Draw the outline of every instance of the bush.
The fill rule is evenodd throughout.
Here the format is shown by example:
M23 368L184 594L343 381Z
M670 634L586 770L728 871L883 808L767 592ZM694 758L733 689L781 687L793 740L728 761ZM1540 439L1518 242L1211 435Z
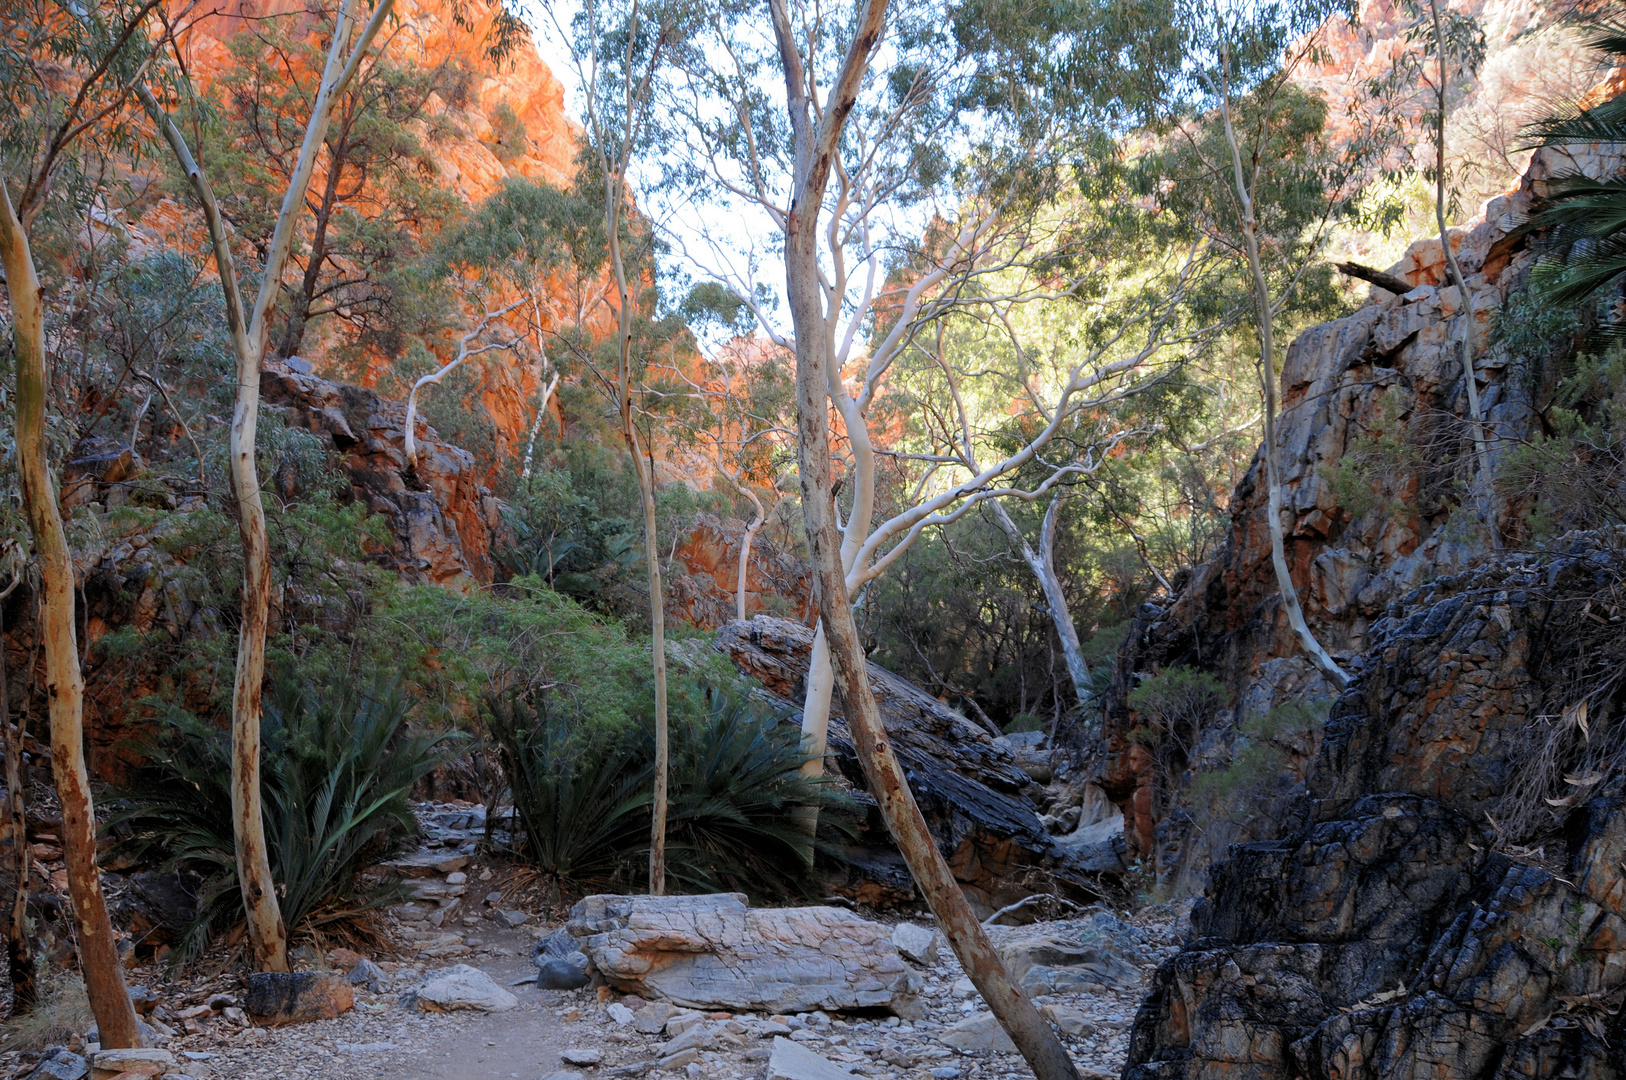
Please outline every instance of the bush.
M803 778L799 731L732 688L678 684L673 695L667 844L669 877L676 886L699 891L738 890L760 898L809 893L816 845L792 820L796 807L816 807L831 828L840 828L845 801L830 783ZM556 893L594 886L637 888L647 865L654 747L647 725L612 727L588 725L552 709L547 695L513 695L488 701L491 726L525 836L521 853L545 873Z
M407 793L420 778L457 755L447 738L404 732L409 706L390 689L359 693L282 685L266 702L262 731L263 819L283 918L292 936L317 934L400 898L405 890L396 882L361 882L362 871L403 852L418 833ZM197 917L175 955L180 962L197 953L217 927L241 923L243 908L236 872L230 794L231 734L184 714L175 714L158 738L137 748L146 759L116 807L108 825L122 850L144 860L160 856L165 869L186 868L203 875Z

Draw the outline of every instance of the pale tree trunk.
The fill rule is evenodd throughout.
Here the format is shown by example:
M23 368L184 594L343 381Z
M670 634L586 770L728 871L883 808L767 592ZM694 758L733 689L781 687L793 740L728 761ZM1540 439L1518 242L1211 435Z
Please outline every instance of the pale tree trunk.
M281 915L264 831L260 776L265 648L272 584L266 527L257 474L256 443L260 371L293 237L334 107L390 12L394 0L380 0L346 60L346 48L353 26L353 0L345 0L335 24L334 34L297 162L276 222L252 316L246 320L228 238L210 184L176 128L144 86L137 92L179 160L202 204L223 289L237 363L235 401L229 444L229 474L237 508L244 559L240 629L233 697L231 790L236 863L255 966L262 970L288 972L287 931Z
M635 317L634 302L619 235L619 221L624 193L624 173L613 176L606 174L606 216L609 256L618 291L618 405L622 431L638 481L643 511L651 622L651 651L655 715L654 722L655 752L648 887L650 895L664 895L666 879L665 858L670 746L669 741L667 667L664 645L664 596L660 565L652 449L647 465L635 423L631 395L631 351ZM624 145L630 147L630 137Z
M1461 325L1459 348L1468 401L1469 420L1476 461L1476 499L1480 504L1480 512L1494 549L1501 550L1501 538L1495 523L1489 485L1492 477L1485 436L1472 349L1472 311L1470 298L1455 250L1451 246L1445 217L1446 185L1445 138L1447 99L1447 49L1439 0L1430 0L1430 9L1437 56L1437 107L1435 132L1436 156L1435 210L1438 230L1449 281L1458 293Z
M1253 201L1249 183L1245 180L1239 147L1229 113L1228 91L1221 95L1222 116L1233 165L1235 186L1241 210L1243 236L1256 310L1261 356L1264 409L1264 448L1268 494L1267 527L1271 540L1273 565L1283 606L1300 646L1318 669L1339 689L1346 687L1351 679L1318 642L1305 620L1285 555L1285 544L1281 517L1283 509L1276 432L1276 379L1273 350L1273 309L1260 258Z
M32 936L27 917L28 879L31 872L31 850L27 840L24 770L21 762L26 735L26 711L17 720L14 735L10 710L9 687L4 641L3 601L21 581L20 575L0 595L0 732L4 735L5 771L7 794L6 831L9 843L9 857L15 877L15 888L10 906L6 933L8 964L12 985L11 1015L15 1017L31 1012L37 1003L36 958L32 945Z
M22 496L41 570L43 595L41 619L54 777L63 819L60 831L81 969L103 1046L116 1049L141 1045L134 1009L127 994L96 859L96 827L90 783L83 750L83 684L75 632L75 590L74 569L47 460L45 431L46 371L43 314L39 283L29 242L4 181L0 179L0 258L4 265L11 308L16 362L16 440Z
M670 749L668 719L667 668L664 644L664 597L660 562L652 460L647 473L629 408L625 415L625 430L638 479L644 519L645 548L651 604L651 648L655 703L655 772L653 793L649 871L649 891L651 895L663 895L665 890L665 857Z
M1042 586L1063 651L1066 664L1080 706L1087 704L1093 696L1089 689L1090 674L1054 561L1054 538L1056 518L1062 498L1058 496L1049 503L1043 520L1039 550L1035 550L1010 516L1001 500L991 500L996 520L1018 550L1023 559Z
M852 43L815 123L795 34L783 0L769 0L786 84L796 152L791 205L785 224L786 293L796 333L798 424L802 502L821 618L862 769L881 814L969 978L1041 1080L1077 1080L1077 1072L1055 1032L1012 981L933 840L884 729L868 679L866 662L852 611L831 490L828 407L832 354L819 280L818 219L837 143L870 59L883 34L886 0L869 0L860 11Z

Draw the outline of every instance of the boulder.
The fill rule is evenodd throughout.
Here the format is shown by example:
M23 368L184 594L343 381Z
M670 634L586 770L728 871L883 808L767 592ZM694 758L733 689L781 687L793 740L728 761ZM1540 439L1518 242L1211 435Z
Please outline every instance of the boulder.
M88 1074L90 1066L85 1058L65 1048L57 1047L48 1051L32 1071L27 1074L27 1080L80 1080Z
M862 1008L911 1009L921 986L921 978L904 964L885 927L838 908L749 909L742 893L693 896L589 896L574 907L567 926L601 977L618 990L694 1008L783 1013Z
M989 927L989 933L1009 973L1029 996L1076 992L1095 984L1123 991L1138 991L1141 986L1141 972L1131 959L1141 959L1139 952L1126 953L1122 944L1087 933L1078 937L1063 936L1037 924L1025 927Z
M781 1036L774 1036L765 1080L852 1080L853 1074L849 1068L831 1061L799 1044Z
M342 975L326 972L259 972L249 975L244 1009L256 1024L267 1027L335 1018L354 1006L354 992Z
M963 1051L980 1051L1015 1052L1015 1046L1004 1029L991 1012L979 1012L966 1017L953 1025L939 1037L939 1041L952 1049Z
M537 986L544 989L571 990L587 986L591 979L589 959L580 949L575 938L567 930L561 929L538 942L533 953L533 959L538 968Z
M924 967L929 967L937 962L940 936L936 930L925 928L909 923L901 923L895 927L891 936L892 943L905 958Z
M505 1011L517 1007L519 1003L517 998L490 978L483 970L461 964L429 973L408 995L419 1010L430 1012L446 1012L460 1010L491 1012Z

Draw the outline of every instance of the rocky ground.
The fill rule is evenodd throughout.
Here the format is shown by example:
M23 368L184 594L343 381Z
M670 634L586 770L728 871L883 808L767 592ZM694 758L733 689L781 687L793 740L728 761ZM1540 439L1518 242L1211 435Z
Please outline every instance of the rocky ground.
M538 989L532 955L537 943L562 925L536 913L511 875L478 860L470 849L484 822L465 808L426 808L428 847L398 865L416 883L417 899L390 909L385 919L396 957L375 956L376 978L356 986L355 1007L335 1019L266 1029L243 1014L243 983L235 973L166 982L162 968L142 968L132 973L147 1020L186 1076L202 1080L487 1080L537 1080L561 1071L590 1080L650 1075L715 1080L763 1080L776 1035L793 1041L858 1075L893 1080L949 1080L1026 1075L1026 1066L1007 1044L947 947L930 962L914 962L923 982L919 1014L911 1021L884 1014L774 1015L683 1010L593 987L572 991ZM1165 906L1116 921L1101 908L1018 928L995 927L996 944L1013 937L1099 943L1103 924L1113 930L1105 983L1072 977L1073 988L1036 996L1061 1029L1082 1072L1117 1075L1125 1062L1130 1024L1157 962L1176 951L1176 914ZM500 1011L423 1012L408 993L434 972L459 964L475 966L514 995L516 1005ZM301 967L353 969L359 957L341 950L321 956L307 947L296 954ZM36 1068L31 1055L0 1053L0 1078L26 1077ZM908 921L930 928L930 917L918 913Z

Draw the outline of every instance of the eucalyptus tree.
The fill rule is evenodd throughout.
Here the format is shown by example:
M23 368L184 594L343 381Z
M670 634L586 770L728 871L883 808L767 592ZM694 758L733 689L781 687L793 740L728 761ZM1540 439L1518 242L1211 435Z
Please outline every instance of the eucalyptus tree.
M577 339L578 354L612 404L638 483L644 518L645 559L650 599L655 751L648 889L653 896L665 893L665 851L670 750L663 589L658 538L653 449L638 423L642 420L638 376L648 358L635 355L646 350L651 288L654 231L634 215L632 174L645 155L654 151L662 133L656 114L662 84L676 55L685 49L693 15L682 0L645 4L635 0L584 0L567 21L562 5L543 0L542 8L569 55L585 126L578 163L578 190L595 189L594 204L602 218L604 268L613 286L609 305L614 319L613 354L608 365L597 364L585 341Z
M45 332L47 302L31 241L51 215L73 217L88 208L92 195L90 159L139 154L143 137L130 117L134 88L151 75L168 76L162 53L166 35L152 24L157 0L118 0L86 8L53 0L19 0L0 27L0 74L8 89L0 98L0 263L4 268L15 380L15 444L21 499L32 537L42 593L40 617L53 772L62 818L59 834L67 870L71 912L82 973L104 1047L140 1046L138 1022L123 983L122 969L97 865L96 821L84 751L83 680L76 637L74 570L48 454L46 405L53 358Z
M692 258L752 308L770 341L796 354L799 472L820 620L803 720L813 770L821 769L832 688L839 681L862 766L888 827L971 978L1041 1078L1075 1075L1063 1048L1009 979L926 828L876 713L854 620L853 596L890 567L927 530L954 522L991 498L1039 498L1086 466L1062 460L1031 488L1012 487L1006 479L1032 463L1080 411L1106 403L1150 363L1194 337L1182 300L1208 267L1203 243L1167 251L1139 281L1122 282L1089 256L1107 229L1052 196L1111 156L1111 141L1084 118L1118 114L1110 92L1092 96L1139 47L1133 32L1115 38L1122 51L1041 24L1031 11L1002 11L1000 20L934 3L888 11L880 0L831 7L773 0L769 39L742 8L708 9L707 44L672 100L687 140L685 197L710 195L780 239L789 327L782 327L758 286L763 249L736 250L704 228L678 238ZM1020 389L1039 421L1018 446L997 447L987 397L970 404L985 371L971 352L949 356L936 347L961 320L1008 334L1018 308L1075 296L1092 329L1058 351L1046 372L996 374ZM904 368L938 372L946 424L928 425L897 447L881 418ZM1006 61L1004 30L1014 21L1024 42L1048 34L1047 47L1015 51L1047 77L1027 80L1024 64ZM880 457L908 472L893 509L879 504ZM834 439L842 439L848 472L838 485L831 469ZM1088 91L1050 73L1087 76ZM1064 24L1078 8L1043 11ZM768 87L782 81L785 104Z
M1459 298L1455 346L1461 366L1467 401L1469 430L1474 448L1476 468L1475 500L1493 544L1500 546L1500 533L1493 520L1490 504L1491 464L1473 360L1471 298L1446 222L1461 213L1460 174L1470 167L1465 162L1454 171L1448 160L1447 131L1451 107L1459 101L1486 57L1486 37L1477 19L1471 14L1451 8L1447 0L1401 0L1400 13L1410 21L1402 33L1406 44L1383 77L1373 82L1371 94L1384 101L1389 113L1412 106L1420 96L1422 117L1433 151L1433 162L1423 166L1424 177L1433 183L1433 208L1447 279Z
M1343 688L1350 677L1319 642L1304 617L1286 557L1280 455L1276 327L1288 314L1317 307L1329 290L1328 266L1320 258L1336 225L1353 211L1365 184L1378 174L1400 135L1395 127L1351 110L1351 130L1335 138L1328 132L1328 102L1298 82L1308 68L1326 61L1327 36L1334 23L1354 17L1348 0L1299 0L1273 5L1212 4L1186 0L1178 10L1178 23L1191 45L1192 73L1164 100L1160 205L1206 237L1232 262L1236 282L1251 311L1257 342L1264 436L1262 447L1273 570L1286 619L1301 649L1332 684ZM1351 86L1356 101L1367 88Z
M147 85L135 85L143 106L167 143L197 197L206 224L225 301L226 316L236 361L236 392L229 444L229 469L244 557L240 626L233 696L231 789L236 863L254 962L261 970L288 971L287 935L271 871L262 812L260 773L265 647L272 587L269 547L256 460L260 370L267 351L296 229L336 104L367 58L370 46L390 17L394 0L379 0L364 25L355 17L356 0L344 0L331 30L324 63L299 149L260 270L259 287L252 310L245 309L230 233L212 184L182 132Z
M1156 361L1203 336L1187 317L1186 301L1210 265L1205 244L1157 244L1130 274L1114 259L1147 220L1132 199L1113 138L1134 118L1121 93L1146 36L1162 42L1155 12L1143 12L1144 23L1115 23L1117 7L1104 4L1100 20L1070 29L1055 11L989 31L991 13L927 4L898 9L878 61L855 74L851 107L831 141L828 184L818 191L822 225L811 256L821 308L817 317L790 304L791 327L782 326L759 278L766 250L741 248L704 227L678 239L691 259L752 310L765 337L804 360L803 349L817 347L829 360L820 368L843 460L839 551L849 598L888 569L925 531L951 523L992 498L1037 499L1090 465L1049 459L1042 451L1077 416L1118 396ZM711 9L704 63L687 70L671 101L686 142L676 185L686 198L707 197L783 236L792 222L800 168L795 133L763 88L787 46L762 41L753 24L726 7ZM788 13L806 55L799 92L814 109L847 55L850 15L817 15L811 6ZM822 770L834 680L827 626L816 634L802 722L812 773ZM1033 350L1024 311L1036 307L1067 309L1071 322L1057 347ZM928 416L908 383L929 387L944 423L918 425L900 442L898 413ZM1015 446L999 443L1013 398L1040 419ZM1004 480L1031 465L1038 473L1027 488ZM895 495L889 507L879 501L883 481Z

